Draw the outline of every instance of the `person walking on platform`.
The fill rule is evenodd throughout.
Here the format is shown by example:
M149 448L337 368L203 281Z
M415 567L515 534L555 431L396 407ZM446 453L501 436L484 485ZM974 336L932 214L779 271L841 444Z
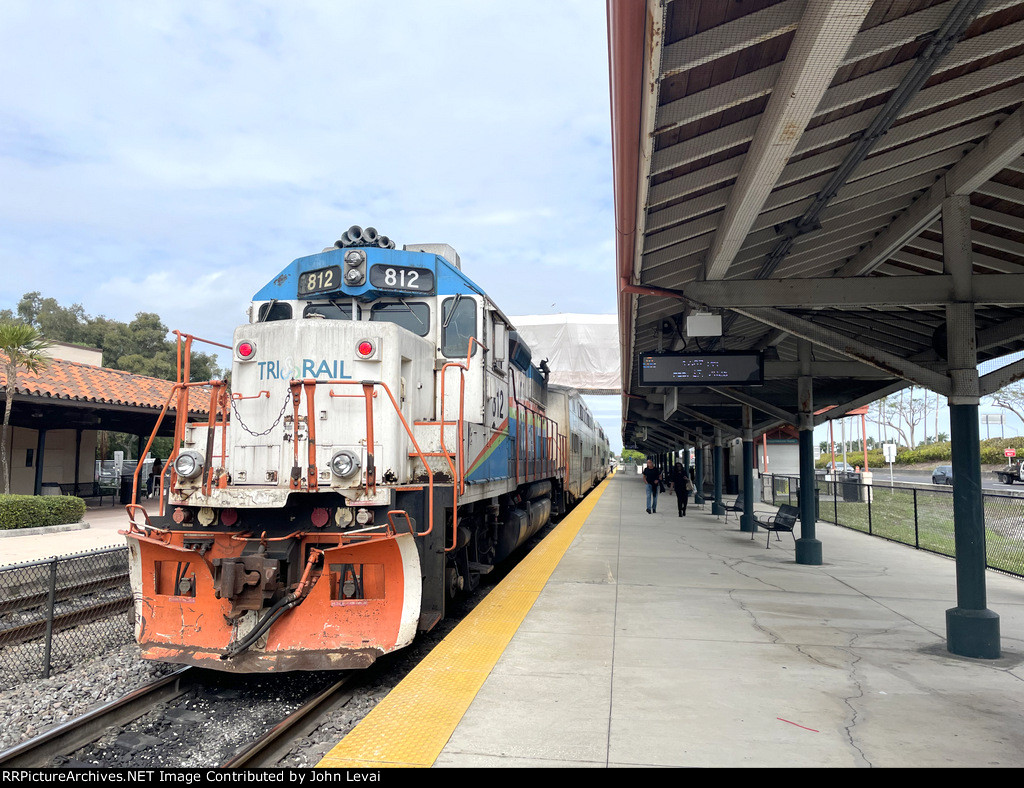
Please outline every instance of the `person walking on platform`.
M647 489L646 497L647 505L647 513L656 512L657 500L659 489L663 483L661 470L654 466L654 461L648 458L647 465L643 472Z
M670 482L677 498L679 517L685 516L689 494L692 489L693 485L689 475L681 463L676 463L670 475Z

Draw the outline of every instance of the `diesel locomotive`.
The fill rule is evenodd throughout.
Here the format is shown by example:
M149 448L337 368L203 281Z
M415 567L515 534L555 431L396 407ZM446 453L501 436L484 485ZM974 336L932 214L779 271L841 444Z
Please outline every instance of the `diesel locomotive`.
M473 589L488 572L608 475L609 441L577 391L549 385L546 362L535 364L530 350L493 300L462 271L459 255L447 244L406 245L401 249L371 228L352 227L329 249L296 259L253 296L248 322L234 331L230 385L224 381L190 382L188 360L195 337L179 333L179 374L164 412L175 409L174 449L158 480L155 504L129 504L128 542L138 641L144 658L238 672L360 668L405 645L438 623L456 594Z

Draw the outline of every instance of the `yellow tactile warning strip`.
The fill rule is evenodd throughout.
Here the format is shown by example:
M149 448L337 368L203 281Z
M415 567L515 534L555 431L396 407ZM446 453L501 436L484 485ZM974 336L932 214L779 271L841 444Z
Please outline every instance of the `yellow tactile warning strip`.
M564 519L387 697L320 761L319 767L361 769L396 767L431 767L501 655L516 632L559 562L608 485L607 478Z

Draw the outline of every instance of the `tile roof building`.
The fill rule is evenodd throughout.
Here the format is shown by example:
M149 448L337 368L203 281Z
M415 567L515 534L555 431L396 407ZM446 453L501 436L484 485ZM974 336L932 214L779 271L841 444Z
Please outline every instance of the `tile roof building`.
M8 463L11 475L11 492L19 494L41 494L43 486L63 485L65 490L77 483L91 488L95 478L95 456L98 431L120 432L140 436L140 451L144 447L174 386L170 381L101 367L102 351L57 344L51 349L52 359L39 373L18 369L11 416L13 433L8 446ZM171 403L161 426L160 435L173 435L175 403ZM0 353L0 403L5 403L7 387L5 357ZM192 410L194 415L202 414L203 397L199 394L191 400L201 407Z

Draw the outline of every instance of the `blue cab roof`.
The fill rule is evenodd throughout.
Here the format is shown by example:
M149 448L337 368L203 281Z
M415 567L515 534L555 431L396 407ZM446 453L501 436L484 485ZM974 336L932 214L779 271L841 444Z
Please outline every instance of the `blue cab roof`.
M353 287L339 283L338 287L308 295L299 296L298 289L300 278L303 274L335 266L344 271L344 256L350 249L333 249L294 260L253 296L253 301L292 300L338 296L353 297L366 301L389 296L410 297L418 295L452 295L460 293L484 295L483 290L443 257L431 253L406 251L373 247L357 247L367 255L367 275L365 284ZM421 290L396 288L378 289L371 284L369 272L373 266L393 266L429 269L434 277L434 290L429 294Z

